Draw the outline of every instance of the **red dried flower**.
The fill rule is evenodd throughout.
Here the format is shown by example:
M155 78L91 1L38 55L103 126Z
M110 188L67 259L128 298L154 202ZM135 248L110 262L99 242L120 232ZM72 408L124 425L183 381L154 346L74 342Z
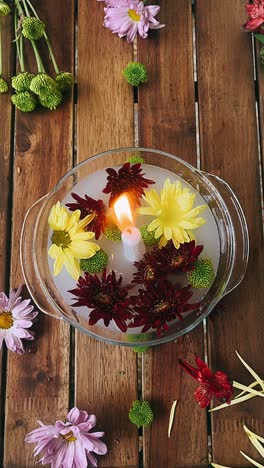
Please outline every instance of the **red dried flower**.
M136 204L139 204L139 200L144 194L144 189L148 187L150 184L154 184L155 182L149 179L144 178L144 174L142 174L142 168L140 163L131 165L128 161L117 171L112 168L105 169L108 174L107 180L108 182L106 186L103 190L103 193L110 194L109 205L120 195L125 192L129 192L133 197Z
M180 245L180 248L176 249L172 241L168 242L166 246L160 249L158 248L154 249L153 254L158 264L158 268L167 273L172 272L179 271L186 272L192 270L195 262L203 249L203 245L195 245L195 240Z
M166 280L160 280L155 283L148 283L145 288L138 291L138 296L131 296L130 299L134 307L135 317L134 315L133 323L128 326L135 327L143 326L142 333L144 333L151 328L156 329L159 336L161 335L162 329L167 330L169 322L177 318L183 320L183 313L196 309L200 306L200 303L188 304L188 300L192 297L191 285L183 288L173 285Z
M134 273L132 283L139 284L143 284L151 282L154 282L163 276L165 274L158 267L155 257L150 253L145 253L143 259L134 263L135 267L137 268L137 272Z
M127 287L122 287L122 276L116 277L115 272L111 271L107 276L105 269L101 279L96 275L92 275L86 272L84 277L80 277L77 284L77 288L68 291L78 297L78 300L72 306L86 306L93 309L90 313L89 318L89 324L93 325L103 318L106 327L108 326L111 320L113 320L122 332L126 332L127 328L126 320L130 319L132 317L132 313L129 307L130 303L128 296L127 298L128 292Z
M195 379L201 384L196 390L194 394L196 400L202 409L209 406L211 401L214 397L221 401L230 404L233 392L232 384L224 372L218 371L214 374L206 364L196 355L195 359L198 368L197 369L193 367L185 361L180 359L179 362L182 368L185 370Z
M249 18L247 22L243 25L243 29L249 31L260 32L264 32L262 28L259 27L262 26L264 22L264 0L254 0L254 2L250 4L245 5Z
M107 221L106 210L104 204L102 200L96 200L86 194L84 199L75 193L71 193L72 197L76 200L76 203L67 203L66 206L72 211L79 209L81 212L81 219L90 214L95 214L95 218L92 221L88 226L89 230L95 233L95 239L99 238L101 233L103 233L105 229Z

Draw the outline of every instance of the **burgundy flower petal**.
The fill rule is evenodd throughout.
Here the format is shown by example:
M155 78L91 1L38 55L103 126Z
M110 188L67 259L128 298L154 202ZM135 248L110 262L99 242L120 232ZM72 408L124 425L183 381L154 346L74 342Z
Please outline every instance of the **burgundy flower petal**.
M92 309L89 316L89 324L94 325L101 319L103 320L106 327L107 327L113 319L114 321L121 331L125 332L127 329L126 321L132 318L132 312L130 306L130 301L128 297L128 288L122 286L122 278L121 276L117 278L115 272L111 271L107 276L105 269L101 279L96 275L92 275L86 272L84 277L80 277L77 284L77 288L68 291L79 298L73 305L77 307L82 306L86 306Z
M144 194L144 189L148 187L150 184L154 184L155 182L149 179L144 178L144 174L142 172L141 164L135 164L131 165L128 161L117 171L112 168L105 169L108 174L106 187L103 189L103 193L110 194L109 206L113 201L123 193L128 191L132 196L136 204L139 204L139 200Z
M76 200L76 203L67 203L66 206L72 211L79 209L81 212L81 219L90 214L95 214L95 218L92 221L87 227L88 230L95 233L95 238L98 239L105 229L107 221L106 209L102 200L96 200L86 194L84 199L75 193L71 193L72 197Z

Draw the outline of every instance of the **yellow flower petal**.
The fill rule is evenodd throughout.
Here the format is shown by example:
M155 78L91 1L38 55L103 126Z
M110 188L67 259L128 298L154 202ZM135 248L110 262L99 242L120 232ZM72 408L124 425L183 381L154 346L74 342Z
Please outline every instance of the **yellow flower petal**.
M80 275L80 265L78 260L74 258L75 257L71 254L70 249L65 249L63 253L64 253L64 263L66 268L68 272L72 277L73 279L78 280L78 279Z
M68 219L68 214L67 210L63 207L61 207L59 200L51 209L50 214L48 220L49 225L53 231L60 231L65 230Z
M69 246L69 249L68 249L71 253L73 257L81 259L89 258L94 255L96 251L100 250L100 247L96 244L92 242L80 240L73 240Z
M59 249L60 251L57 256L54 263L54 275L56 276L61 272L64 262L64 256L63 251L60 247Z
M180 244L190 240L187 230L193 230L205 223L205 220L198 215L207 207L205 205L194 207L196 194L190 191L188 187L184 188L180 180L173 183L167 178L159 195L155 189L146 190L143 200L149 205L139 208L138 213L145 215L150 215L154 217L153 221L149 224L148 229L150 231L156 230L155 237L160 238L159 247L166 245L167 241L172 239L174 244L178 248Z
M77 229L77 232L79 232L83 230L95 217L95 214L89 214L91 215L87 215L83 220L79 221Z
M96 233L88 231L86 232L77 232L72 235L71 238L73 241L78 240L89 240L93 238L94 238L95 234Z
M264 465L262 465L254 460L244 453L245 452L240 451L241 455L245 458L255 466L259 468L264 468Z
M69 215L67 223L65 230L68 232L74 227L76 231L77 225L77 224L80 218L81 212L80 210L76 210L70 215Z
M236 353L238 357L243 364L246 368L251 374L258 382L264 392L264 383L260 377L258 375L246 362L241 356L238 352L237 350Z
M57 259L55 258L59 255L59 251L61 250L61 248L54 244L52 244L49 249L48 252L49 256L53 259Z
M247 435L260 441L263 443L264 443L264 438L254 433L248 428L246 427L248 426L244 425L244 429Z
M211 466L215 468L231 468L229 467L228 467L221 465L213 463L211 463Z

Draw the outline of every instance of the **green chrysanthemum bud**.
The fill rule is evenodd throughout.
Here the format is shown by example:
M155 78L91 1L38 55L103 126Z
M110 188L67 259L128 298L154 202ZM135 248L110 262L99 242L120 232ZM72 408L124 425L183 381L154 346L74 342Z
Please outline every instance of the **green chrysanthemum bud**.
M131 62L123 69L123 74L129 84L136 87L143 83L147 82L148 78L148 75L147 70L144 64L137 62Z
M43 36L45 29L45 25L40 19L33 17L27 17L23 19L22 24L22 33L25 38L32 40L38 40Z
M97 251L93 257L85 259L80 260L80 266L82 271L87 272L91 274L99 273L103 271L107 265L108 261L108 255L105 251L101 249L101 250Z
M188 272L187 275L188 282L195 288L198 289L203 289L207 288L211 285L215 278L215 274L213 265L211 260L209 259L200 259L195 262L195 264L194 269Z
M148 231L148 226L149 225L145 224L144 225L140 227L140 232L144 243L149 246L153 246L157 244L158 240L159 239L155 239L155 230L153 231Z
M132 156L127 160L132 164L139 164L137 163L143 164L145 161L143 157L139 154L136 154Z
M110 222L107 226L104 232L105 237L110 240L116 242L121 242L121 232L117 226L114 223Z
M51 77L45 73L38 73L32 80L30 84L30 90L34 93L38 95L45 94L47 90L58 90L58 87L56 81Z
M0 93L4 93L8 92L8 85L6 81L1 77L0 78Z
M30 91L30 86L31 82L34 77L34 75L30 73L26 72L22 72L24 73L21 73L16 76L12 77L12 87L18 92Z
M50 110L56 110L58 106L62 103L62 94L58 89L54 88L55 89L47 89L40 94L39 95L39 101L42 106L49 109Z
M27 91L23 92L20 92L12 96L11 99L16 108L22 111L23 112L31 112L36 108L37 104L37 100L35 96L31 93Z
M56 76L55 80L61 92L64 92L72 88L72 87L74 83L74 77L71 73L67 72L61 72Z
M6 2L2 1L0 1L0 16L7 16L10 12L11 10L9 6Z
M129 419L132 423L136 425L138 429L141 427L149 426L152 422L154 417L153 414L150 404L148 401L141 401L137 400L133 402L132 403L132 407L129 412Z

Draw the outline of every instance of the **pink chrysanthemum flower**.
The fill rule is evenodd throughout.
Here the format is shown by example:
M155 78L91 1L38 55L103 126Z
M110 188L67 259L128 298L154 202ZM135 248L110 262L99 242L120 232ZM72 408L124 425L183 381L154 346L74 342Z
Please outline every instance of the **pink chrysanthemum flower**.
M30 300L23 300L20 296L22 285L17 290L13 289L10 291L9 298L2 291L0 294L0 349L1 349L3 341L5 341L7 348L18 354L22 354L25 352L22 339L29 340L33 340L34 338L33 333L28 330L32 325L35 318L38 314L38 312L33 310L35 308L30 304Z
M156 20L155 16L159 13L161 7L154 5L144 6L144 2L137 0L133 0L114 8L110 6L105 8L105 13L104 26L110 29L113 33L117 33L119 37L123 37L127 36L127 40L130 44L136 37L137 33L144 38L147 38L149 29L158 29L164 27L165 25Z
M51 468L77 468L89 466L93 467L97 467L97 461L93 453L104 455L107 451L106 445L99 439L104 436L104 432L89 432L96 426L96 415L90 415L85 411L81 411L75 407L67 414L66 423L60 420L56 421L55 425L46 425L39 421L40 428L34 430L26 436L25 441L29 443L37 443L34 452L34 456L39 455L42 451L43 457L37 462L43 465L47 464L51 464Z

